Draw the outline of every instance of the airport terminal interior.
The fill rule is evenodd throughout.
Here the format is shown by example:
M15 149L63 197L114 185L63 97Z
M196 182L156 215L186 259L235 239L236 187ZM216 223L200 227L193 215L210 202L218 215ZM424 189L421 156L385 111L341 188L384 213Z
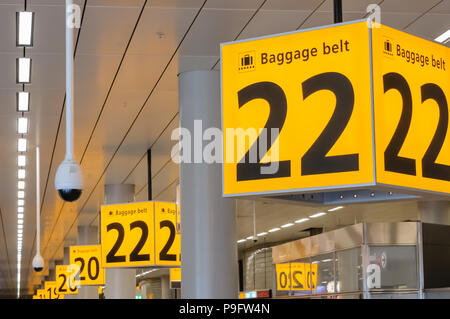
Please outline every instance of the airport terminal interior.
M450 298L450 136L448 102L450 98L450 0L52 0L0 0L0 299L160 299L203 298L257 299L261 298L398 299ZM229 150L225 140L225 128L280 128L268 145L280 148L276 176L267 177L261 173L270 161L269 154L257 154L258 162L253 164L220 162ZM257 136L253 136L239 156L246 159ZM223 131L213 152L207 145ZM181 127L190 132L177 142Z

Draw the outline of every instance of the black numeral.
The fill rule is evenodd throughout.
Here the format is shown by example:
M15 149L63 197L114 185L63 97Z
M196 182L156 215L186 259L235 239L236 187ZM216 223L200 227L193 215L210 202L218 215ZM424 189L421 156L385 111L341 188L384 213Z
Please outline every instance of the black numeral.
M59 292L63 292L61 293L68 291L64 288L66 281L66 276L63 274L59 274L59 276L57 277L61 278L62 276L63 280L63 281L60 287L59 288Z
M416 175L416 163L414 159L397 156L402 147L410 127L412 116L412 99L410 87L404 77L397 73L388 73L383 76L384 92L394 89L400 93L403 103L401 117L395 132L391 140L384 153L385 163L385 170L388 171L412 175Z
M302 273L301 271L294 271L292 276L294 283L292 288L295 289L301 289L303 288L303 284L300 282L296 276L296 275L300 275L301 277Z
M148 236L148 228L146 223L142 221L136 221L130 224L130 230L132 230L135 228L139 228L142 230L142 234L140 239L133 251L131 252L130 257L130 261L146 261L150 260L150 255L148 254L142 254L140 255L139 253L147 240Z
M99 264L99 262L97 258L95 257L91 257L88 262L88 275L90 279L91 280L95 280L98 278L100 269ZM92 269L91 264L94 263L95 265L95 271L93 276L91 270Z
M77 258L75 258L75 262L79 261L81 265L79 270L77 274L76 275L76 276L80 275L83 271L85 266L85 262L83 258L79 257ZM79 279L80 281L84 281L85 279L85 277L84 276L80 276Z
M261 134L266 134L267 140L267 152L268 152L278 136L272 136L272 129L278 129L278 134L280 133L285 121L287 112L287 104L286 97L282 89L276 84L272 82L258 82L241 89L238 93L239 108L243 107L247 103L255 99L263 99L267 101L270 108L269 117ZM265 155L260 154L260 135L237 165L237 181L253 180L275 178L286 177L290 177L291 173L291 165L290 161L282 161L278 162L278 171L273 174L261 174L261 168L270 166L272 163L259 163ZM256 154L257 158L257 163L250 163L250 154Z
M439 107L439 118L438 125L431 143L428 148L422 160L422 173L424 177L442 180L446 181L450 181L450 166L441 164L435 162L444 143L448 127L449 116L447 100L444 93L440 87L431 83L421 86L422 103L429 99L435 100Z
M353 154L333 156L326 156L343 132L351 117L354 104L354 93L352 85L348 78L339 73L330 72L320 74L309 79L302 83L303 95L304 100L314 93L321 90L329 90L335 94L336 98L336 104L334 112L329 122L321 134L302 158L301 162L302 166L302 175L309 175L331 173L354 171L359 171L359 154Z
M280 282L280 287L282 288L286 288L288 282L288 278L286 274L287 273L282 272L281 271L279 280Z
M118 237L116 242L110 251L107 255L106 260L108 263L125 262L126 258L125 256L117 256L115 255L123 242L124 238L124 229L122 225L118 223L112 223L108 225L107 226L107 232L114 229L118 231Z
M164 228L165 227L169 228L170 232L169 237L167 242L159 254L160 260L169 261L176 261L176 254L167 254L170 249L174 241L176 232L174 224L170 221L169 220L165 220L161 222L160 223L160 229Z

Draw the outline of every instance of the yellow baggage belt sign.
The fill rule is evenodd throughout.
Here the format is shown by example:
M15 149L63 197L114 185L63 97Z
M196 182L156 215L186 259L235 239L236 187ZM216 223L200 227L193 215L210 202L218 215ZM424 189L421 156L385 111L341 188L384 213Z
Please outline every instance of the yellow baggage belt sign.
M62 295L67 294L77 294L78 290L75 279L76 273L76 267L72 267L69 265L56 265L56 281L57 293Z
M314 292L317 288L317 264L307 263L287 263L285 264L276 264L277 290L284 291L310 291Z
M450 140L448 126L448 98L450 90L449 48L384 26L370 29L367 20L306 31L300 31L245 41L221 44L223 156L223 196L238 196L276 194L317 190L332 190L357 187L364 188L380 184L450 194Z
M72 270L75 270L75 284L80 286L89 285L105 285L105 274L104 269L102 263L102 250L101 245L86 245L84 246L70 246L69 250L70 254L70 266Z
M441 45L388 27L373 28L374 111L375 117L376 161L377 183L446 193L450 193L450 131L449 126L450 70L450 49Z
M103 267L129 267L152 266L181 266L181 248L180 235L177 231L177 208L175 203L159 202L143 202L141 203L136 203L112 205L104 205L101 209L101 233L102 263Z

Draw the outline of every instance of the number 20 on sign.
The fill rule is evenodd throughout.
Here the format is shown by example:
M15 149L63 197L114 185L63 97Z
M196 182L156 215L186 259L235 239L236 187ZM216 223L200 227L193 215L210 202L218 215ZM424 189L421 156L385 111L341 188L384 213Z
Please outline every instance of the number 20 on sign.
M370 28L366 20L346 24L222 44L221 48L222 124L224 133L223 148L223 196L237 196L279 194L294 192L332 190L341 188L394 187L430 191L446 195L450 194L450 140L448 126L448 99L450 90L449 48L386 27ZM263 167L276 166L274 172L264 173ZM259 134L249 134L256 128ZM251 162L251 154L256 154Z

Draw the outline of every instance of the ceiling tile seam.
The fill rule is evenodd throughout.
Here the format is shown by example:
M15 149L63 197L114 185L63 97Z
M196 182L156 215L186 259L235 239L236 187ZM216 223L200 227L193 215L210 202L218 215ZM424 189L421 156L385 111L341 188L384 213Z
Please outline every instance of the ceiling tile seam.
M132 32L128 41L120 62L117 69L112 81L104 102L98 115L90 136L88 141L86 145L82 156L80 161L80 165L82 163L87 150L99 121L109 97L115 82L124 60L131 42L134 36L136 30L141 18L147 3L147 0L144 0L144 2ZM44 253L47 248L55 229L65 205L65 202L64 202L53 225L53 227L46 245L43 251ZM87 1L86 0L85 5Z
M310 12L310 13L301 23L296 29L297 30L299 30L309 19L326 1L327 0L322 0L322 2Z
M6 254L8 262L9 278L10 282L14 282L13 279L11 272L11 267L9 255L8 251L8 247L6 239L6 235L3 218L3 212L1 208L0 209L0 221L2 225L2 230L4 242Z
M129 38L121 59L118 66L103 103L99 113L98 114L87 143L85 147L82 155L80 161L80 166L83 161L86 153L88 149L99 122L107 103L115 83L124 61L131 43L136 31L142 16L147 4L147 0L144 0L144 2L136 21L136 22Z
M414 23L424 16L433 9L437 6L441 4L443 1L444 0L440 0L440 1L427 10L426 10L421 14L414 19L408 24L404 27L402 29L404 30L408 28Z
M245 24L241 30L234 39L233 41L236 41L242 33L254 18L267 1L268 0L263 0L261 4L259 6L254 12L250 18ZM211 70L213 70L220 61L220 58L218 58L216 62L214 64L210 69Z
M176 117L178 116L179 112L177 111L170 121L168 123L161 132L155 140L150 146L150 149L152 149L154 145L158 142L160 138L171 124ZM136 165L134 166L130 172L121 183L122 184L124 184L134 171L140 163L145 157L147 155L147 151L145 151L145 152L138 161Z
M70 231L76 221L78 220L79 216L89 200L105 173L126 138L134 125L137 119L142 112L149 99L162 78L179 49L184 40L191 29L193 25L202 11L205 5L208 0L204 0L203 4L199 9L193 20L187 29L174 52L159 77L157 81L150 92L150 93L142 106L119 144L108 163L104 169L99 179L88 196L88 197L81 207L69 229L65 234L63 239L58 247L63 243ZM57 250L56 250L53 256L56 254Z
M63 103L61 109L56 135L55 136L53 148L51 157L47 176L43 194L41 201L40 215L42 216L44 203L46 197L46 193L51 170L58 138L63 114L64 113L65 105L66 95L64 95ZM88 0L85 0L79 28L73 54L74 60L76 57L76 55L80 36L83 25L84 18L86 10L86 5ZM34 231L34 237L30 252L29 263L28 268L31 263L31 257L33 253L36 239L36 231Z

